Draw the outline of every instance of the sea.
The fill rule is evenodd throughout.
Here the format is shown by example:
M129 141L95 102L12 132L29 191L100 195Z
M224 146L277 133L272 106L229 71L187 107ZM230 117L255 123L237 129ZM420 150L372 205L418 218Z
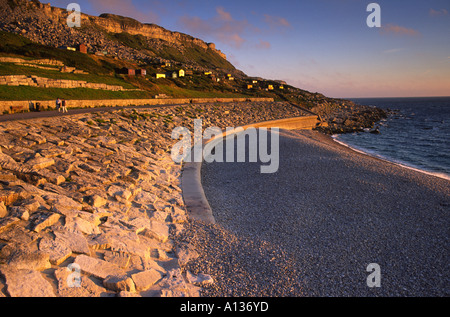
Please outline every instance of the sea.
M375 125L380 134L371 133L368 131L349 134L336 135L332 137L338 142L356 150L416 170L450 180L450 97L422 97L420 98L371 98L349 99L358 104L378 107L390 111L389 117Z

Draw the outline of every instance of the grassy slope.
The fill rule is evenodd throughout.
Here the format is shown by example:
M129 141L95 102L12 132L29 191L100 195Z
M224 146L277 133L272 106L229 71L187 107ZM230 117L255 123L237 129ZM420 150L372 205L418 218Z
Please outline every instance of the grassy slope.
M214 82L209 78L202 75L197 75L180 79L155 79L150 76L146 78L115 75L115 69L132 65L124 62L82 53L58 49L34 43L21 36L0 31L0 55L34 59L45 58L60 60L66 65L89 72L89 75L61 73L55 70L48 70L31 67L15 65L11 63L0 63L0 75L34 75L49 78L67 79L118 85L128 89L138 88L145 91L116 92L90 89L67 89L51 88L0 86L0 100L49 100L61 97L68 99L120 99L151 98L155 95L162 94L177 98L183 97L192 98L221 97L273 97L279 99L276 94L259 91L248 91L241 89L245 84L223 81L219 83ZM167 46L157 55L176 60L195 60L201 63L206 67L220 67L224 69L235 69L231 64L210 50L205 51L194 46L186 45L185 53L181 54L176 50ZM115 36L127 45L140 49L145 40L140 36L134 36L125 33ZM157 70L150 64L147 68L150 75Z
M53 100L59 97L61 98L77 100L113 99L145 99L152 98L152 95L144 91L133 91L127 92L99 90L82 88L69 89L61 88L44 88L24 86L0 86L0 100Z

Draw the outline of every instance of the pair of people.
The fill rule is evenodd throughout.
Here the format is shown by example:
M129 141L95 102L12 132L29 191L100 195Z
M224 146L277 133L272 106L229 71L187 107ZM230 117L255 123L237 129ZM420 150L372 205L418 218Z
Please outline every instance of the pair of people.
M65 99L63 99L57 98L56 103L56 107L59 113L61 110L64 114L65 111L67 113L68 111L66 106L66 102Z

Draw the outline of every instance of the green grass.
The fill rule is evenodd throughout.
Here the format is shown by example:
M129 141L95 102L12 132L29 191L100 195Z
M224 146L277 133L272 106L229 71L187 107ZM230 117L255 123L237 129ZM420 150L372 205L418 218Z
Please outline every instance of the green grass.
M24 86L0 86L0 100L53 100L59 97L61 98L76 100L116 99L148 99L153 97L148 92L142 91L130 91L126 92L120 91L112 91L81 88L70 89L62 88L44 88Z
M136 88L121 78L117 78L112 76L103 76L95 74L83 74L63 73L59 72L59 69L52 70L42 69L34 67L18 65L11 63L0 63L0 76L9 75L26 75L28 76L33 75L46 78L59 79L77 80L82 81L86 81L90 83L104 83L110 85L118 85L123 87L127 89L132 89Z
M19 35L0 31L0 52L7 54L13 54L33 58L43 58L54 59L62 61L65 65L86 71L92 74L108 74L114 72L115 65L103 60L98 62L86 54L51 47L35 43Z

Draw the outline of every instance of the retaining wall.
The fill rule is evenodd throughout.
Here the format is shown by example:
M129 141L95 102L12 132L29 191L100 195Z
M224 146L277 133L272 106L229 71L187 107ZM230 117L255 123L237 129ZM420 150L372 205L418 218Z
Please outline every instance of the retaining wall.
M104 107L117 107L152 105L186 104L195 103L235 102L273 102L274 98L180 98L178 99L120 99L98 100L66 100L66 106L69 108L81 108ZM10 113L26 111L30 110L30 106L29 101L0 101L0 115L6 112ZM55 109L56 105L56 101L54 100L46 101L31 101L34 103L39 102L41 109Z

